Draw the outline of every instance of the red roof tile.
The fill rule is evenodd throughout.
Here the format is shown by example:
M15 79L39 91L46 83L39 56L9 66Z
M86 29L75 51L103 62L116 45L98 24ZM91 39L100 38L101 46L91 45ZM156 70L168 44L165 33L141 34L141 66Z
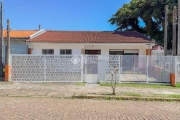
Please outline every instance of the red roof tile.
M46 31L46 32L32 39L27 40L27 42L43 42L60 43L148 43L153 42L152 40L141 34L135 31L119 32L114 32L98 31L100 32L92 31Z

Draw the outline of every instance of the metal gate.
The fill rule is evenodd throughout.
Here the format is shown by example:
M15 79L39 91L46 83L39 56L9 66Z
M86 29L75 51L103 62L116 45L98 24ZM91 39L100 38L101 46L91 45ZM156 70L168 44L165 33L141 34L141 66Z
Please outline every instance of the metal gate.
M98 55L85 55L84 59L85 63L84 66L85 64L85 82L90 83L97 83L98 81Z

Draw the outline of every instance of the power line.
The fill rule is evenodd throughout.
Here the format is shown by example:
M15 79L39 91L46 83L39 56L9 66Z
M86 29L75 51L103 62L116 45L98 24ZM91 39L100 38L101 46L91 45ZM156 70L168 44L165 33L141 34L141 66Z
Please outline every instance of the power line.
M18 4L14 6L7 8L6 8L3 10L10 9L24 5L32 2L36 0L32 0L27 2L19 4Z
M11 25L15 27L14 31L15 30L16 30L23 36L25 35L21 32L17 30L19 29L11 22ZM16 38L15 37L16 41L17 39L20 44L25 44L21 41L19 40L21 39ZM7 18L4 13L4 16L7 20Z

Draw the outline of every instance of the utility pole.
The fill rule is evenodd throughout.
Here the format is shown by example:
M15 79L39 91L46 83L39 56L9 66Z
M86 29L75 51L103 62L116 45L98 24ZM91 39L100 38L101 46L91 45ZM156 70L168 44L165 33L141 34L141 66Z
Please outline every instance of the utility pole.
M180 0L178 0L178 52L177 50L178 54L176 55L180 56Z
M4 41L3 37L4 39L3 34L3 11L4 13L3 8L3 2L1 2L1 6L0 15L0 31L1 29L0 36L0 41L1 39L0 44L0 77L3 77L3 69L4 63L3 65L4 61L4 54L3 49L4 51L3 47L4 45Z
M7 50L6 54L7 52L6 57L6 65L10 65L9 57L10 55L10 22L8 18L7 23Z
M10 57L10 22L8 18L7 23L7 43L6 56L6 60L5 73L5 81L10 81L10 59L9 61Z
M172 42L172 46L173 56L176 56L177 55L176 42L176 36L177 32L176 34L177 21L178 23L177 18L177 8L178 7L174 6L173 11L173 29Z
M165 8L165 18L164 31L164 55L167 56L167 35L168 21L168 5L166 5Z

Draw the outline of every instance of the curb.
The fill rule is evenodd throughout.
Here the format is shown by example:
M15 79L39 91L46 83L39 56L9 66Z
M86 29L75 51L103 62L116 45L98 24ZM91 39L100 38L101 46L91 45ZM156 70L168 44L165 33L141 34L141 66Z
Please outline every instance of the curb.
M73 98L80 99L97 99L112 100L125 100L140 101L173 101L180 102L180 98L162 98L148 97L140 97L126 96L91 96L87 95L89 96L73 96Z
M126 96L110 96L94 95L90 95L84 96L86 95L74 96L67 97L57 96L42 96L26 95L0 95L0 97L18 97L33 98L49 98L64 99L95 99L99 100L97 99L104 100L124 100L139 101L161 101L174 102L172 101L176 102L180 102L180 98L159 98L155 97L157 98L153 97L142 97Z

